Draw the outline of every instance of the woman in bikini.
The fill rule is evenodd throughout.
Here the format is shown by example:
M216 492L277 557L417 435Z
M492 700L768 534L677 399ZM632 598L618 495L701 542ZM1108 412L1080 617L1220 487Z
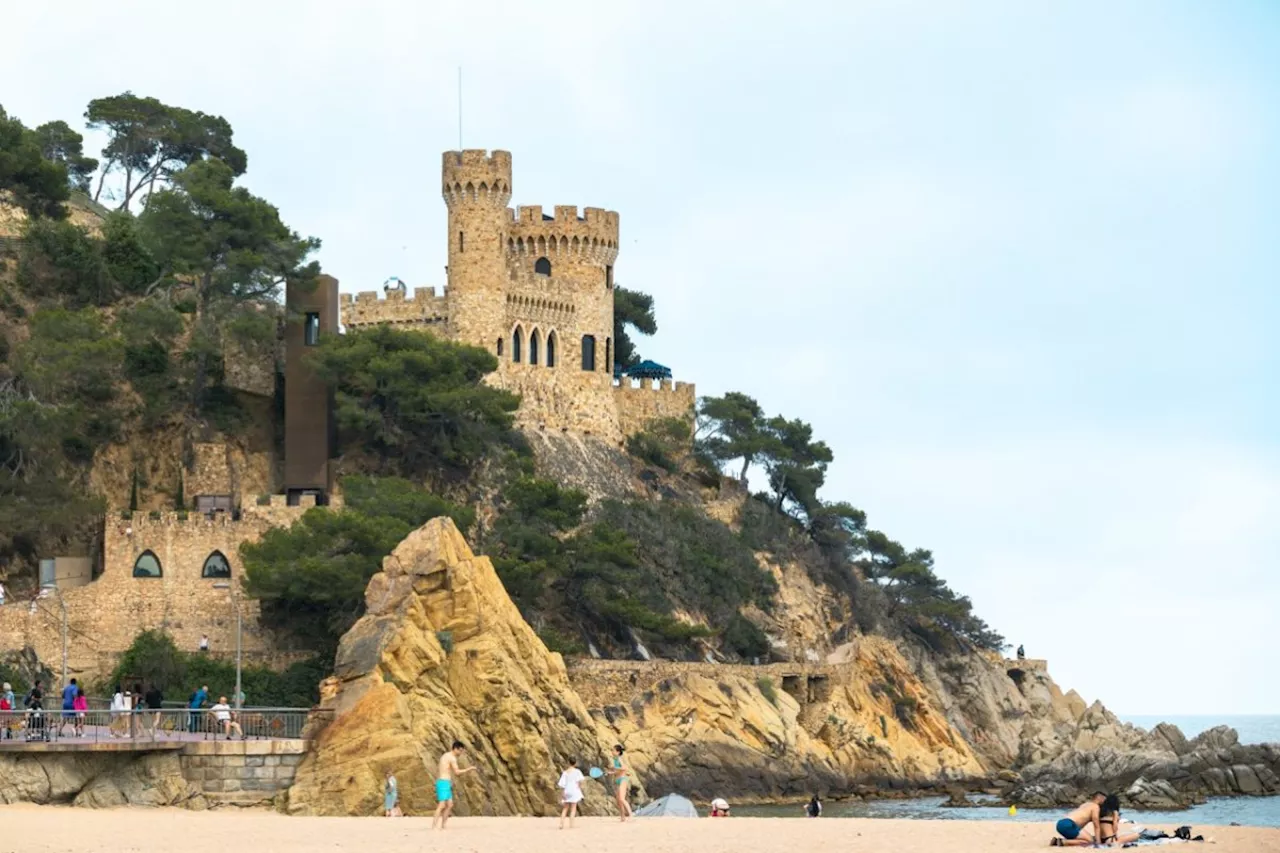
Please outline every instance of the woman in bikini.
M620 745L614 745L614 755L612 761L613 767L610 772L614 779L616 798L622 821L626 821L633 813L628 801L628 796L630 772L623 756L624 748Z
M1120 804L1119 797L1115 794L1109 794L1099 809L1099 822L1101 833L1100 844L1120 846L1139 839L1139 834L1135 833L1123 836L1119 835L1120 823Z

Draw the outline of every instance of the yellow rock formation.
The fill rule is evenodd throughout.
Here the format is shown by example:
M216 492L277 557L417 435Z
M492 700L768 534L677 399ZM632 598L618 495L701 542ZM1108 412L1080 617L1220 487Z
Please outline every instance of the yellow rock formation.
M559 810L556 783L565 760L575 756L584 767L604 762L607 748L583 702L570 686L562 658L546 649L509 599L488 558L475 556L450 520L439 517L408 536L385 561L366 589L367 614L343 637L337 655L334 679L323 685L322 705L335 709L336 720L324 730L299 769L289 796L290 813L329 815L374 814L380 807L385 770L395 770L406 814L427 814L435 808L433 785L437 758L457 738L469 747L463 766L474 764L480 772L459 777L455 814L550 814ZM606 814L609 793L601 783L587 782L584 814Z

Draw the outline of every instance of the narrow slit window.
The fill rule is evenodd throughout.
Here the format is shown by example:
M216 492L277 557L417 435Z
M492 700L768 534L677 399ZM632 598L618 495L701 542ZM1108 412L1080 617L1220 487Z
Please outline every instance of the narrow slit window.
M320 333L320 316L318 312L309 312L305 314L304 337L304 345L309 346L317 346Z
M503 356L504 352L504 339L498 337L496 344L496 352L499 357Z
M535 329L531 332L529 344L529 364L534 365L538 364L539 360L539 352L540 336L538 330Z
M512 360L517 363L521 362L522 356L522 333L521 328L517 326L513 333L512 342Z
M594 336L590 335L584 335L582 339L582 357L581 362L583 371L594 371L596 368L596 342Z
M461 253L465 251L465 241L464 234L461 230L459 233L459 252Z
M556 336L555 331L548 333L546 344L546 354L545 363L547 367L552 368L556 366Z

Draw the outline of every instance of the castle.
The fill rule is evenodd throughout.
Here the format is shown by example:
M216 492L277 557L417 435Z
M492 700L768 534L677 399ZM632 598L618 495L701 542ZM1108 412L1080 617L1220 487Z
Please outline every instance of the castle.
M350 330L383 323L426 331L489 350L500 362L490 381L523 397L517 421L525 428L569 431L618 443L656 418L693 418L695 386L663 380L614 378L614 266L619 250L619 214L611 210L557 205L550 217L537 204L511 209L512 161L509 151L463 150L443 153L442 194L448 209L448 283L440 296L434 288L416 288L411 298L402 287L388 289L382 299L373 291L340 296L341 322Z
M693 419L696 389L689 383L614 376L614 265L619 249L619 214L601 209L556 205L554 217L545 215L539 205L510 209L512 165L509 152L466 150L443 154L442 193L448 208L448 281L441 296L432 288L417 288L410 299L402 288L339 296L337 279L321 275L316 287L288 286L284 331L284 465L279 477L271 449L239 450L220 442L196 443L182 483L181 505L193 511L109 512L104 521L101 573L91 581L88 571L75 584L56 581L58 594L25 605L0 607L0 649L33 648L46 663L60 659L63 638L71 634L66 663L71 674L103 676L140 629L163 628L184 648L193 649L202 634L211 635L215 653L231 651L236 611L244 617L243 649L264 662L280 665L295 659L259 626L257 602L239 596L240 544L258 540L269 528L292 525L311 506L338 504L331 464L338 454L330 391L306 364L305 352L326 336L383 323L427 332L488 349L499 363L488 381L522 396L516 422L524 429L570 432L616 446L657 418ZM276 392L274 365L228 357L228 386L265 402Z

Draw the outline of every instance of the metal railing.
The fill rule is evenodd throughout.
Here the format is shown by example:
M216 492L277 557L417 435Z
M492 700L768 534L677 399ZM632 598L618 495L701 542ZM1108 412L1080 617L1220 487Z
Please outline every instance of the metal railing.
M240 710L180 709L113 711L93 708L86 711L42 710L0 711L0 748L32 743L66 742L70 743L198 741L221 739L274 739L281 740L310 739L333 718L330 710L291 708L245 708Z

